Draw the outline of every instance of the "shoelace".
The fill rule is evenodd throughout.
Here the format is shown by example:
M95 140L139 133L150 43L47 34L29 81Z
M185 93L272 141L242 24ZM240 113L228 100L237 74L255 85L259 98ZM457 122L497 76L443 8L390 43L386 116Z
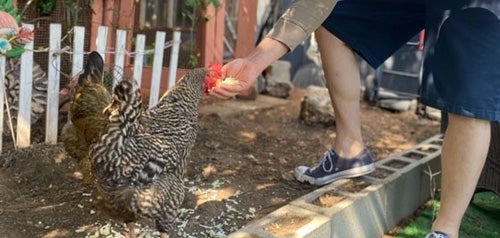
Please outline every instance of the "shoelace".
M334 168L333 164L333 160L334 152L330 153L330 151L326 151L322 160L321 159L321 164L324 171L328 173L330 173L333 169ZM328 160L330 163L330 168L327 169L325 164Z
M445 234L434 232L432 232L428 234L424 237L427 238L448 238L450 237Z

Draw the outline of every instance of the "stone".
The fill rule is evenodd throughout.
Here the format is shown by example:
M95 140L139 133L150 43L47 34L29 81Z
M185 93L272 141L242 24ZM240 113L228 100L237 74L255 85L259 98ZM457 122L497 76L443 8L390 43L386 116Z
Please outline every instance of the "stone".
M283 98L287 98L290 94L290 92L293 87L291 80L290 69L291 65L290 62L284 61L276 61L264 71L264 86L263 93L274 97Z
M324 87L310 86L306 88L305 95L301 102L301 107L300 111L299 118L302 121L307 125L321 124L326 126L330 126L334 125L335 120L334 116L334 112L331 100L329 94L328 89Z
M295 87L302 88L306 88L312 85L325 87L326 85L323 71L321 67L313 63L310 63L299 68L295 74L292 80L293 83Z

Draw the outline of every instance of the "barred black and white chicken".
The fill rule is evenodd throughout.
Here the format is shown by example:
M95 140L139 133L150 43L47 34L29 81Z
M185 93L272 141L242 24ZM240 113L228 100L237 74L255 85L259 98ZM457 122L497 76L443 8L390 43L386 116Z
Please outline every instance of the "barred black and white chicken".
M144 111L140 91L131 79L123 79L115 86L111 102L104 110L104 114L107 119L107 123L98 140L90 146L89 156L96 190L96 197L97 207L113 218L120 220L128 224L130 237L135 237L134 230L135 222L141 218L153 219L162 237L167 237L172 230L174 222L184 198L183 176L186 169L186 159L195 143L198 131L198 104L206 86L204 82L207 69L202 68L192 70L180 79L175 86L162 96L158 104Z
M20 74L21 70L20 63L20 57L14 57L12 58L7 58L7 62L5 70L5 76L4 81L6 97L5 108L8 108L12 121L13 131L17 126L17 119L19 107L20 91ZM31 120L31 124L38 122L45 113L47 102L47 75L40 65L33 61L32 75ZM11 131L6 127L10 125L9 116L4 116L5 120L4 125L6 126L3 132L7 134Z

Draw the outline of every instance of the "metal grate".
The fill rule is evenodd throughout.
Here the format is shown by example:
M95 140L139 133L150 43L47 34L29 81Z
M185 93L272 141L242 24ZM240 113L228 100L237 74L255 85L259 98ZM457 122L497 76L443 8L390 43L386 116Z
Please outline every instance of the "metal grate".
M62 25L63 37L62 46L71 46L73 37L72 38L71 29L76 25L83 26L90 30L90 20L92 12L91 7L88 0L73 0L55 1L57 6L48 14L43 16L37 6L36 1L28 0L17 0L17 6L21 16L22 22L32 24L35 26L35 38L34 47L35 51L48 48L49 44L49 36L50 32L49 28L51 23L58 23ZM61 85L65 85L69 80L68 75L71 75L71 71L72 59L70 54L63 54L61 62ZM34 61L40 65L46 73L48 69L48 52L34 52ZM84 49L86 52L89 48L89 40L86 39ZM86 31L85 38L89 39L89 31Z

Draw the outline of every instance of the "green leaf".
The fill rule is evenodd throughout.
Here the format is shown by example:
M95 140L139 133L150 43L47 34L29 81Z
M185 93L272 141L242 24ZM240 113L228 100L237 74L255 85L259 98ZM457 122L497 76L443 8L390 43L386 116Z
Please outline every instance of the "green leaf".
M14 57L18 57L24 53L24 50L25 52L24 46L18 46L14 47L10 50L5 53L5 56L8 58Z
M0 0L0 10L6 12L15 18L18 23L20 22L21 17L18 12L17 8L13 6L12 1L13 0Z
M212 4L217 10L221 5L219 0L218 0L206 0L207 5Z
M192 54L190 54L188 62L188 66L192 67L193 68L194 68L198 66L198 57L197 59L196 55Z
M200 6L201 4L200 0L186 0L185 2L186 6L189 6L195 8Z
M55 9L56 4L55 0L38 0L37 3L37 7L39 12L43 15L50 15Z

